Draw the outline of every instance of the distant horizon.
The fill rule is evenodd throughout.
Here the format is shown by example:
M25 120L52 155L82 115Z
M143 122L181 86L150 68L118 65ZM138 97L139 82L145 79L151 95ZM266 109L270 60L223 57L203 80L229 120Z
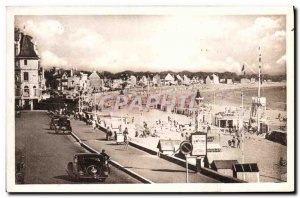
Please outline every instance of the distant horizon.
M85 72L89 72L91 73L95 71L99 73L103 73L106 72L114 75L122 73L135 73L133 74L140 73L149 73L153 74L168 73L177 73L175 74L184 73L190 73L194 74L198 73L211 74L224 74L226 73L235 74L238 76L248 76L259 75L256 73L250 73L242 74L235 72L226 71L222 72L203 71L191 71L187 70L177 71L168 70L156 72L154 71L137 71L125 70L118 72L112 72L104 70L88 70L72 68L58 67L51 67L47 68L43 68L47 71L49 71L55 68L65 70L69 70L73 69L76 71ZM276 76L284 76L287 74L267 74L261 73L261 75Z

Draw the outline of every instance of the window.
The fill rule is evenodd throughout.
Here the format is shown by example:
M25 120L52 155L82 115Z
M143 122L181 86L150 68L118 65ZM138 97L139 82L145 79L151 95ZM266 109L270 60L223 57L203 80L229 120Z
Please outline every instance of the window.
M24 60L24 65L27 65L27 60Z
M29 77L28 72L25 72L23 73L24 77L24 81L28 81L29 79Z
M36 86L33 86L34 94L34 96L37 96L37 91Z
M26 86L24 88L24 96L30 97L29 96L29 88L30 87Z

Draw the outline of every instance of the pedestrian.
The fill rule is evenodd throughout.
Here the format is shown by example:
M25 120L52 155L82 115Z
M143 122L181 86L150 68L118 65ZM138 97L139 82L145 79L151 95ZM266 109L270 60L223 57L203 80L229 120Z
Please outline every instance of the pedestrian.
M94 133L96 129L97 124L96 126L96 120L93 119L92 124L93 129Z
M123 133L124 135L124 150L127 150L129 145L129 140L128 133Z
M117 132L118 131L114 130L114 137L116 141L117 139Z
M232 144L231 140L228 140L228 146L231 147L231 142Z
M232 147L235 148L235 144L236 140L235 142L235 137L233 137L232 142Z
M107 129L106 138L106 140L109 141L112 135L112 132L109 126Z
M189 140L189 135L186 131L185 138L187 140Z
M240 148L240 138L237 138L237 148Z
M126 135L130 134L128 132L128 128L126 126L125 129L123 133L123 135L128 134Z
M207 133L210 133L211 132L211 128L208 124L207 131Z

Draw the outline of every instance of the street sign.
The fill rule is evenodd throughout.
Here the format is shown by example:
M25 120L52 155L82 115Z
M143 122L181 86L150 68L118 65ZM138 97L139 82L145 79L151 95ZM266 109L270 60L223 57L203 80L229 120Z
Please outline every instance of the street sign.
M193 149L193 148L192 144L188 141L183 141L180 145L180 150L183 154L187 155L191 153Z
M191 139L192 149L193 147L191 154L193 156L206 156L207 152L207 135L206 133L202 133L198 132L191 135Z

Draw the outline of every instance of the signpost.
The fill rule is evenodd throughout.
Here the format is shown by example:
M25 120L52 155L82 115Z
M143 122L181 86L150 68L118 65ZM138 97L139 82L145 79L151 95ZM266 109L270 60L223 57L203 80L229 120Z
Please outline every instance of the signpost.
M207 133L200 132L196 132L191 134L191 143L193 148L191 154L191 155L196 157L196 164L197 172L200 172L201 168L201 159L198 157L205 157L207 154Z
M188 164L187 155L191 153L193 149L193 145L188 141L183 141L180 145L180 151L185 155L186 159L186 183L188 183Z

